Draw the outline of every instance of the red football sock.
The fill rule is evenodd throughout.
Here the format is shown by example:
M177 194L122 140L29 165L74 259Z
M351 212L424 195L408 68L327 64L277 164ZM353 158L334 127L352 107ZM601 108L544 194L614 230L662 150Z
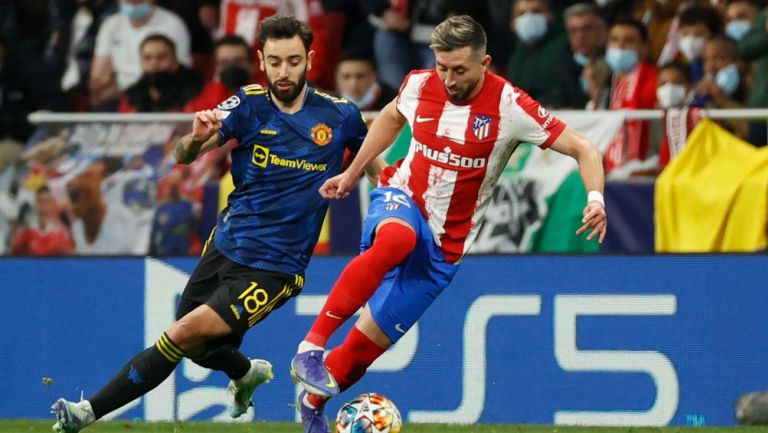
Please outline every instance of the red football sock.
M353 259L345 268L330 293L321 311L304 340L324 348L330 336L370 298L381 283L385 274L406 259L416 246L416 233L408 227L398 223L387 223L380 227L372 246L367 250Z

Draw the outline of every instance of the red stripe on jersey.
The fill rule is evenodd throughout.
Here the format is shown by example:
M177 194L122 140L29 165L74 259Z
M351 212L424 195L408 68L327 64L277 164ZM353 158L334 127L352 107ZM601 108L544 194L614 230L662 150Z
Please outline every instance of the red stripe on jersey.
M462 170L458 172L456 182L446 218L445 232L441 238L442 248L447 261L453 263L460 259L463 254L465 240L472 228L472 218L477 208L477 202L482 182L486 174L488 161L482 169ZM484 155L489 156L498 137L500 117L499 106L504 81L496 79L495 75L485 74L483 86L480 91L470 102L470 113L465 135L465 144L457 147L477 148Z

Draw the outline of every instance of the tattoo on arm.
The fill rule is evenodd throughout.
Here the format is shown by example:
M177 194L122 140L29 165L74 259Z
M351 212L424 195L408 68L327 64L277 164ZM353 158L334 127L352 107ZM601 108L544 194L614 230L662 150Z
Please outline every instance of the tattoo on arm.
M176 158L178 163L185 163L186 161L186 150L183 142L184 140L184 136L177 141L175 149Z
M194 140L191 135L188 135L183 137L177 142L175 150L177 162L183 164L188 164L194 161L198 155L201 147L205 141Z

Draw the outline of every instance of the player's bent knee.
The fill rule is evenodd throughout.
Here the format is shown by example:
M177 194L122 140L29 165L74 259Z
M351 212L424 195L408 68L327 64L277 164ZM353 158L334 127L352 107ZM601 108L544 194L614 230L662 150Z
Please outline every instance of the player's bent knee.
M231 333L231 329L225 322L225 326L217 325L213 325L209 322L193 315L187 315L175 322L166 332L172 340L182 348L186 352L191 352L208 340ZM220 318L218 319L223 322Z
M391 222L380 225L373 246L385 248L391 253L391 257L403 258L409 254L415 249L417 241L417 236L414 230L408 225L397 223L401 220L390 220Z

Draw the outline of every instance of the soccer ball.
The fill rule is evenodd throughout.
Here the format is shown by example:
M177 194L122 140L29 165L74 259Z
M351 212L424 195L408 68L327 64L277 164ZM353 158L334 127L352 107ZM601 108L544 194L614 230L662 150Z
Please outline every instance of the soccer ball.
M336 433L397 433L401 432L402 422L401 415L393 402L383 395L375 393L365 393L346 403L339 410L336 420Z

